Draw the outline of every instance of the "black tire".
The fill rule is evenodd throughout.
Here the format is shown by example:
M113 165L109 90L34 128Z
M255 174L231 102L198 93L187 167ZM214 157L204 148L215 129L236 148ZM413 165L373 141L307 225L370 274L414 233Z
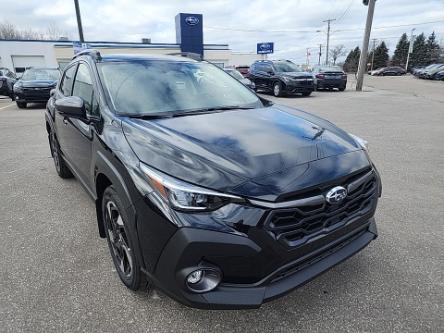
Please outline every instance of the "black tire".
M126 212L117 192L112 185L105 189L102 198L102 212L104 227L106 234L107 241L113 262L120 279L130 290L147 290L152 286L146 276L141 270L141 265L137 256L132 249L135 249L129 230L127 229L132 227L127 223L128 219Z
M27 107L27 103L25 102L16 102L18 108L23 109Z
M277 81L273 84L273 94L275 97L279 97L283 96L282 87L282 86L281 82Z
M303 91L302 96L306 97L310 96L312 92L304 92Z
M341 92L345 90L347 88L345 86L341 86L340 88L339 86L339 91L341 91Z
M59 145L57 140L53 132L49 135L49 140L50 144L51 154L53 158L56 171L59 176L60 177L64 179L71 178L73 177L73 175L69 168L67 166L61 154Z

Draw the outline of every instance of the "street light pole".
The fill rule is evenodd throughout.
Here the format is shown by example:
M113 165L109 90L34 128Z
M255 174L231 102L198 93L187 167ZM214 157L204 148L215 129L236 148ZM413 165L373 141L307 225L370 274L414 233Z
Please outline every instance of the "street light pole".
M84 43L83 29L82 26L80 10L78 0L74 0L76 13L77 22L79 35L80 41L82 43Z
M367 60L369 41L370 36L373 17L374 13L375 3L376 0L363 0L363 2L366 6L368 3L368 11L365 29L364 37L363 42L358 69L356 91L362 91L364 74L366 70Z
M310 49L310 48L306 48L306 61L307 69L309 65Z
M319 44L319 53L318 64L320 67L321 62L322 50L322 44Z
M407 72L408 68L408 67L410 55L412 53L413 49L413 33L416 28L412 28L411 31L409 45L408 53L406 63L405 69Z
M326 53L326 59L325 64L328 65L329 50L329 46L330 30L330 25L331 21L335 21L337 19L328 19L323 21L323 22L327 22L328 25L327 30L327 36Z

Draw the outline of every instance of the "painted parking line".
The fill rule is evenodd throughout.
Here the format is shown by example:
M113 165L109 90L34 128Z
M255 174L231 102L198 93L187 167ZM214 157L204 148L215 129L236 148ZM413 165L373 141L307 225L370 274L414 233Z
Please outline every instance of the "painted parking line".
M3 109L7 108L13 105L15 105L15 103L11 103L5 106L0 107L0 110Z

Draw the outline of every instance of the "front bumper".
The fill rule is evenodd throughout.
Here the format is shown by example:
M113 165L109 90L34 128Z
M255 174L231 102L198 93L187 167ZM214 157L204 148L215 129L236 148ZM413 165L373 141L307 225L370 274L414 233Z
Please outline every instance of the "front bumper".
M318 79L317 83L317 87L320 88L338 88L345 87L347 83L347 80L337 79L339 80L320 80Z
M28 88L20 90L14 90L14 100L18 102L45 102L45 103L49 100L50 96L50 91L55 87L50 87L46 88Z
M284 88L283 86L283 91L290 94L303 93L314 92L315 88L313 80L306 80L304 81L291 81L285 84Z
M178 230L168 243L160 258L155 271L151 277L157 286L171 297L184 304L193 307L207 309L229 309L258 308L261 304L281 296L304 284L363 249L378 236L375 221L373 217L365 221L357 221L341 232L344 234L331 242L276 269L258 281L251 283L236 283L223 281L215 290L202 294L187 292L182 273L186 267L195 266L196 262L207 262L220 264L217 258L235 258L254 261L256 256L267 256L268 249L262 248L250 239L242 236L206 230L191 228L182 228ZM240 261L233 259L232 266Z

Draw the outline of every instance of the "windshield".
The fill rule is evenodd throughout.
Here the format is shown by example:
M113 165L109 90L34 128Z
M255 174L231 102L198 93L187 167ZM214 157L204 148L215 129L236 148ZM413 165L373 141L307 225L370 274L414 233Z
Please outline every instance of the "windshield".
M244 78L241 73L236 70L226 70L226 72L230 74L232 76L238 80L240 80L244 79Z
M60 77L60 71L57 69L27 69L21 78L25 81L42 80L49 81L57 81Z
M277 72L301 72L301 70L298 66L291 62L274 62L273 65Z
M99 74L109 97L116 111L120 114L139 116L171 112L181 112L204 109L225 108L235 106L240 108L261 107L262 104L257 96L242 84L220 69L212 64L197 62L174 62L150 60L148 61L126 62L111 62L98 64Z

